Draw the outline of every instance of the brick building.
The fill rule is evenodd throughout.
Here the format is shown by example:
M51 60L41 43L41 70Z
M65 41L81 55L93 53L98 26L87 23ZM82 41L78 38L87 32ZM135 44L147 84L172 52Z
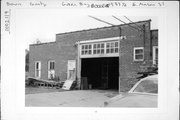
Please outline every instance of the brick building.
M141 71L148 66L152 66L157 64L158 48L158 30L151 30L150 26L151 20L147 20L145 21L141 21L134 23L125 24L114 26L92 29L85 30L65 33L56 34L56 41L47 43L35 44L30 44L29 63L29 73L31 77L35 77L43 79L59 79L63 81L69 79L74 79L78 81L78 87L86 85L92 87L92 89L119 89L122 91L127 91L128 81L135 79L138 75L137 73Z

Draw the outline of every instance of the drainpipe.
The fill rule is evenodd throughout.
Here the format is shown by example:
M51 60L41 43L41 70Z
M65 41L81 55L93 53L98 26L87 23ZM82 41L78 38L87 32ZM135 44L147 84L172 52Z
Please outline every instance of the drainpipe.
M145 33L145 24L143 24L143 41L144 53L144 63L146 59L145 58L145 43L146 45L145 40L145 36L146 38Z
M121 83L120 85L121 80L120 76L121 72L120 74L120 67L121 63L120 60L121 62L120 58L121 60L120 55L120 48L121 36L122 32L121 34L121 27L119 25L119 37L120 35L119 42L119 89L118 87L119 91L120 94L120 87Z
M77 80L78 88L81 89L81 66L80 53L80 45L79 40L77 43L76 41L78 55L77 58Z

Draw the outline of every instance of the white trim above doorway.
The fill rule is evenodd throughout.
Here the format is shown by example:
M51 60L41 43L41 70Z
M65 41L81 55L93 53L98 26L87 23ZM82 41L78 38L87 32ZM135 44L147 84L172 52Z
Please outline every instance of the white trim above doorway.
M120 37L113 37L111 38L107 38L99 39L95 39L89 40L79 41L80 44L87 43L100 42L111 41L120 40L122 38Z
M78 45L80 46L80 48L79 52L80 58L86 58L101 57L115 57L119 56L119 40L102 41L94 42L92 39L91 43L89 42Z

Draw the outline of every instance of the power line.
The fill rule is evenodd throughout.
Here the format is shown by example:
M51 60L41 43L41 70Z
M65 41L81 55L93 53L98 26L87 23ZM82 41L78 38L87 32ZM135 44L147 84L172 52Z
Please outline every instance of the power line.
M139 28L142 30L142 28L138 25L129 19L128 17L124 16L124 17L132 23L133 23Z
M100 19L93 16L87 15L90 17L99 21L107 24L110 25L114 26L114 24L110 23Z
M125 24L126 24L131 27L139 31L139 29L133 26L132 26L129 24L125 22L114 16L111 17L113 17L119 21Z

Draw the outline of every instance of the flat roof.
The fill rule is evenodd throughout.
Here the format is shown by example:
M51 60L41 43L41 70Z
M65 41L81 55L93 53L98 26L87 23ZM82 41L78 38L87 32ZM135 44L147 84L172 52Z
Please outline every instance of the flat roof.
M71 34L72 33L81 32L95 30L108 28L117 27L128 25L139 23L144 22L151 22L151 19L148 20L140 21L124 24L116 25L102 27L89 29L80 30L68 32L61 33L55 34L58 35Z
M38 43L39 44L35 43L36 44L30 44L30 46L34 46L47 44L52 44L57 42L55 40L54 42L50 42Z
M89 29L80 30L69 32L59 33L55 35L57 36L58 35L62 35L74 33L81 32L90 31L94 30L103 29L115 27L118 27L128 25L139 23L144 22L151 22L151 19L148 20L140 21L124 24L116 25L102 27ZM57 42L55 41L51 42L48 42L36 44L31 44L28 46L35 46L47 44L52 44ZM153 29L155 30L150 30L152 31L159 30L157 29Z

